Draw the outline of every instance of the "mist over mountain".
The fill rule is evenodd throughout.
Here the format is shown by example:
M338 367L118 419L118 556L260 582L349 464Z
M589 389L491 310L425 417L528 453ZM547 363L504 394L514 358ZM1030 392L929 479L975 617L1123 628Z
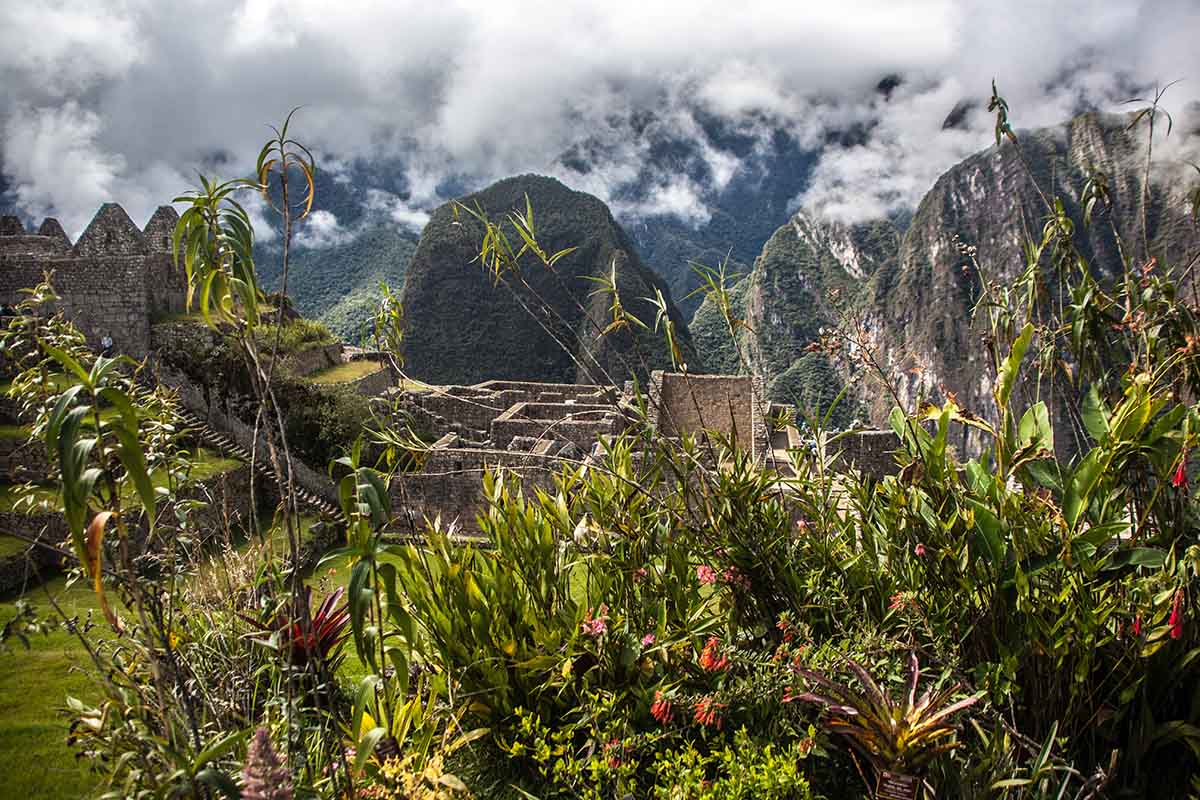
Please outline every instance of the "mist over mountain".
M989 147L953 166L930 187L910 219L844 224L802 211L775 231L749 273L731 291L731 314L747 323L732 340L717 303L707 299L691 322L694 340L711 367L727 371L750 370L764 374L771 397L816 412L825 411L846 388L847 392L833 419L842 425L854 419L882 424L895 402L912 409L922 400L940 401L953 394L964 407L992 422L996 421L986 319L975 315L983 277L960 247L976 247L979 268L1002 287L1014 286L1026 268L1025 236L1038 237L1048 211L1040 192L1061 199L1076 228L1075 241L1103 285L1123 272L1114 230L1124 239L1127 256L1143 264L1156 255L1155 268L1187 269L1182 259L1200 246L1200 229L1191 218L1186 192L1196 184L1185 163L1200 156L1200 109L1190 108L1176 118L1175 138L1159 144L1159 160L1150 173L1143 233L1142 204L1148 137L1144 127L1131 127L1133 114L1084 113L1062 124L1018 133L1020 151L1010 143ZM824 329L845 328L848 319L859 319L885 377L898 393L894 398L851 351L832 355L812 347ZM1079 193L1095 171L1107 177L1114 204L1085 227ZM1073 450L1075 400L1050 385L1040 388L1063 434L1059 446ZM1058 283L1043 258L1042 292L1051 292ZM1039 387L1027 387L1031 396L1039 396Z

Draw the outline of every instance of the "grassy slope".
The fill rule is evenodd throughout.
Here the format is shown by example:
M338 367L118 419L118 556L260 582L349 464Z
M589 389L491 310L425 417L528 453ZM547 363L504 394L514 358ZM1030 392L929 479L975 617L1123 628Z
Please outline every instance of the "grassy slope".
M73 753L66 747L66 721L60 713L68 693L86 699L93 694L91 681L75 667L85 665L86 655L77 638L62 629L32 639L28 652L16 644L10 653L0 655L0 763L0 774L7 778L0 783L0 800L26 800L83 797L94 783L91 778L75 764ZM57 619L47 596L47 591L56 598L67 615L84 617L99 608L94 595L85 584L77 584L68 589L64 577L27 592L24 598L36 606L42 619ZM241 463L203 450L192 472L192 478L200 481L235 468ZM25 546L8 536L0 536L0 555ZM0 625L8 621L14 614L15 600L0 604ZM2 487L3 496L12 495L12 487Z
M347 362L313 372L306 376L306 380L313 383L322 384L331 384L352 382L379 371L383 366L376 361L361 360Z
M60 628L48 635L34 638L28 651L17 644L11 652L0 655L0 773L6 779L0 783L0 800L31 800L85 797L95 782L75 762L73 754L66 746L67 722L61 711L68 693L85 698L93 694L90 679L76 669L85 655L77 638ZM44 618L52 618L54 611L47 599L47 591L56 597L66 614L84 617L97 608L94 595L83 583L66 589L65 579L60 578L26 595ZM7 622L14 614L14 602L0 603L0 620Z
M308 317L319 319L345 341L356 343L368 332L370 321L379 297L378 288L381 281L386 281L398 292L416 245L416 235L392 226L379 225L364 229L351 240L342 244L313 249L298 248L292 252L289 267L288 293L300 311ZM260 266L265 285L273 290L279 288L281 274L273 253L263 253Z

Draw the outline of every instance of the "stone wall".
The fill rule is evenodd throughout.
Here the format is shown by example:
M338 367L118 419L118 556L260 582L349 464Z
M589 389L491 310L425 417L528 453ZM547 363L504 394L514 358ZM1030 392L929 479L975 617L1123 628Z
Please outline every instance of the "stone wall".
M49 475L49 462L45 445L40 440L30 441L24 436L18 437L0 437L0 480L12 483L44 480Z
M576 445L582 453L587 453L601 436L612 436L624 429L624 420L609 407L571 404L519 403L491 422L490 435L492 446L498 450L508 449L515 437L526 437L536 440L550 440L567 441Z
M344 384L358 393L367 397L375 397L382 394L395 385L396 381L389 367L384 366L377 371L366 375L356 380Z
M262 495L256 500L250 496L249 465L243 465L231 471L180 489L176 502L203 501L208 505L192 511L191 520L195 530L218 536L224 531L227 518L232 530L237 531L248 523L251 503L263 501ZM0 598L18 594L57 573L61 568L60 556L56 551L34 545L21 552L0 560ZM17 532L44 542L51 547L57 547L69 537L62 513L27 514L15 512L0 512L0 532L9 533ZM130 532L136 540L144 543L148 534L147 520L140 516ZM172 505L159 508L159 519L172 525L175 517ZM164 535L175 535L164 530Z
M342 362L342 344L338 342L331 344L314 346L285 356L282 363L293 374L302 376L310 374L322 369L338 365Z
M147 225L148 237L137 228L118 205L105 204L73 247L54 220L46 220L37 236L23 233L0 236L0 305L17 305L25 296L20 290L40 284L48 270L54 273L53 284L60 298L57 307L83 332L91 346L98 348L103 337L112 337L116 351L141 360L150 350L150 323L153 316L183 311L186 300L186 284L181 270L174 266L168 237L164 245L164 230L172 228L177 217L171 207L162 206ZM14 230L11 221L4 230Z
M900 441L893 431L871 430L850 433L839 439L835 447L840 448L842 461L854 466L865 474L878 480L898 472L894 455L900 445Z
M704 431L714 432L731 438L758 458L766 454L768 435L765 409L756 409L754 404L764 397L756 380L748 376L712 375L690 375L656 372L652 376L648 394L652 422L660 433L667 436L694 435Z
M211 427L223 433L248 451L253 450L254 436L253 426L245 423L226 409L218 402L210 403L202 391L180 374L164 368L158 371L158 380L162 384L178 391L180 401L185 407L202 417ZM338 503L336 488L327 476L309 467L297 458L292 458L294 480L300 487L334 504ZM266 458L266 435L259 431L259 458Z
M432 451L420 473L400 473L393 480L390 486L393 510L398 520L398 534L420 534L424 529L424 521L440 517L443 525L457 524L460 533L477 533L479 529L476 518L487 509L487 501L482 492L483 473L503 466L510 473L519 475L526 493L531 494L536 488L551 489L555 475L563 463L559 459L548 456L479 449L447 448Z

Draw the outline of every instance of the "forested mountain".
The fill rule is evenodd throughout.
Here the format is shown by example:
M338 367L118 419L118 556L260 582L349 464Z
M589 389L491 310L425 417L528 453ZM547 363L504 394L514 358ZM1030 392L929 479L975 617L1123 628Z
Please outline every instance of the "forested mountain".
M981 276L961 250L961 245L977 248L977 261L988 279L1003 287L1014 285L1026 266L1023 235L1039 236L1048 211L1037 187L1051 197L1060 196L1075 225L1075 242L1101 280L1122 273L1110 218L1141 265L1146 249L1163 265L1175 263L1183 252L1194 252L1200 238L1188 215L1180 173L1171 163L1152 173L1146 208L1148 247L1142 244L1142 191L1146 156L1144 131L1130 127L1131 116L1086 113L1061 126L1019 133L1020 151L1008 142L973 155L944 174L924 197L905 230L885 221L847 228L798 214L768 241L750 274L733 290L733 315L748 322L737 338L747 361L766 374L773 397L816 408L827 404L849 380L853 385L842 420L864 413L880 424L894 400L865 377L861 361L846 354L835 361L809 347L821 330L857 318L905 405L954 393L963 406L987 418L994 418L990 359L983 345L987 327L971 314L981 294ZM698 349L726 368L737 365L717 304L707 301L697 314L692 327ZM1112 210L1097 213L1097 223L1085 228L1079 195L1093 170L1106 176L1113 200ZM1056 286L1046 263L1041 264L1045 287Z
M656 311L645 299L661 289L687 360L695 362L684 319L670 301L670 291L658 276L644 266L630 240L600 199L570 189L555 179L529 175L503 180L460 201L467 207L482 209L493 222L501 223L511 211L525 211L527 201L533 207L538 242L547 253L577 248L549 269L528 254L521 259L519 273L505 273L498 282L478 260L484 230L470 214L455 212L451 203L437 209L423 232L406 277L403 295L406 325L405 354L407 368L415 378L437 383L471 383L492 378L571 382L618 381L670 363L660 335L630 327L604 332L611 320L611 299L593 279L606 279L615 268L619 294L627 310L654 328ZM519 243L518 234L505 222L508 237Z

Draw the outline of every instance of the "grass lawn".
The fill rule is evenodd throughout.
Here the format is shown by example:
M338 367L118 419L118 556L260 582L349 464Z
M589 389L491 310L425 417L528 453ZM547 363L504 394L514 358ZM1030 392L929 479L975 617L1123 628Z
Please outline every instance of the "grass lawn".
M7 653L0 653L0 773L0 800L32 800L87 797L95 782L75 760L72 751L66 746L67 720L62 711L68 693L86 700L98 696L90 679L74 667L84 664L85 654L78 640L64 630L58 629L47 635L32 637L28 651L17 641ZM25 595L44 620L54 618L55 612L47 599L47 591L55 596L66 614L86 617L88 611L97 608L94 594L82 582L68 589L63 578L59 578ZM14 603L0 603L0 622L7 622L14 614Z
M62 629L32 639L29 651L16 642L8 653L0 653L0 766L0 800L37 800L41 798L75 798L87 796L95 781L76 764L73 752L66 747L67 721L61 711L68 693L88 702L98 696L90 679L75 668L89 665L79 640ZM37 609L41 618L51 620L58 618L47 598L47 590L55 596L67 614L85 617L88 611L99 608L92 591L82 583L66 589L65 578L60 577L23 595ZM200 451L190 480L204 480L236 468L241 463L208 450ZM14 537L0 534L0 558L22 551L27 545ZM14 485L0 485L0 507L10 508L18 495ZM0 624L6 623L14 614L14 601L0 603ZM49 487L36 489L38 498L57 506L57 495Z
M352 382L381 370L383 366L378 362L365 360L347 362L319 370L306 376L306 380L319 384L331 384Z

